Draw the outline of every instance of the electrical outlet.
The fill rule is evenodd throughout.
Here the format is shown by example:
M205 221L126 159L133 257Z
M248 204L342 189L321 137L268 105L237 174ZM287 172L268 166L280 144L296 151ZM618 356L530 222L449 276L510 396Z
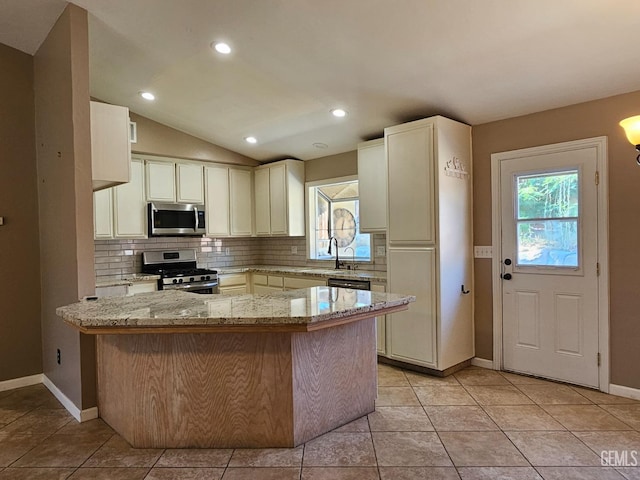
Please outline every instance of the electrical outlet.
M60 349L57 349L56 358L57 364L60 365L61 363L61 353Z
M477 258L492 258L492 246L474 246L474 257Z
M298 252L297 246L293 245L292 247L291 245L291 254L297 254Z
M380 246L376 247L376 256L380 257L384 257L386 254L386 248L383 246Z
M225 250L225 255L230 255L230 247L226 247Z

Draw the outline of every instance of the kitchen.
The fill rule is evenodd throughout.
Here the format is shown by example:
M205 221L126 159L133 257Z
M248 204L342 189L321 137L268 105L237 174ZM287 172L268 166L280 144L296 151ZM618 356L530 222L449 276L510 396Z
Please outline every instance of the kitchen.
M633 226L626 219L637 210L634 188L638 173L632 160L633 151L617 123L623 118L636 114L634 106L638 104L638 93L629 93L571 106L560 106L555 110L473 126L474 162L474 245L491 245L490 216L490 153L601 135L609 136L610 180L610 224L611 316L611 383L638 389L635 340L638 334L635 319L634 270ZM52 311L53 306L74 301L81 296L92 294L93 272L84 271L83 265L93 265L93 249L84 248L93 244L91 207L78 206L82 221L75 220L76 207L68 203L68 178L73 178L74 172L46 170L48 164L40 165L39 170L47 185L61 185L56 192L42 191L41 198L43 223L38 234L34 229L38 213L35 179L35 131L27 109L17 108L12 124L21 120L26 127L19 132L23 141L10 143L16 153L10 158L32 158L31 164L15 163L14 170L30 174L6 184L6 191L21 200L20 207L31 210L31 223L22 226L24 233L10 251L30 253L21 256L20 265L11 269L20 279L27 272L43 271L43 283L51 293L62 294L62 298L51 300L43 296L42 311ZM57 318L45 319L41 322L30 322L18 333L22 336L5 346L7 368L6 379L20 378L41 373L44 360L46 374L80 407L92 405L92 393L81 385L91 383L91 374L79 368L81 356L90 358L91 354L81 338L70 338L56 326ZM475 259L475 314L476 358L492 359L492 318L491 267L487 260ZM305 161L307 180L313 180L313 174L330 172L335 167L337 177L356 173L356 159L353 150L350 155ZM10 306L9 317L27 315L38 319L40 307L31 300L5 302ZM6 299L23 299L26 291L33 291L33 278L8 286ZM277 240L265 239L266 247L259 247L263 256L275 255L267 251L276 246L283 249L280 257L290 255L292 244L280 245ZM73 151L72 146L54 142L45 153L53 155ZM65 355L61 372L55 362L55 344L61 339ZM29 85L29 59L19 58L17 62L24 66L16 70ZM60 292L68 278L79 278L74 292ZM240 249L247 240L229 240L225 247ZM79 124L72 128L82 140L80 147L87 148L88 135L80 136ZM183 152L164 152L171 157L195 158ZM32 119L34 99L26 92L23 105L31 105ZM7 230L16 216L6 213L7 223L1 228ZM299 259L304 262L302 243L297 243ZM83 241L76 244L69 232L76 232ZM272 256L265 263L278 263ZM32 254L40 250L40 259ZM39 128L39 136L47 132ZM159 154L148 148L147 153ZM42 351L48 352L43 360Z

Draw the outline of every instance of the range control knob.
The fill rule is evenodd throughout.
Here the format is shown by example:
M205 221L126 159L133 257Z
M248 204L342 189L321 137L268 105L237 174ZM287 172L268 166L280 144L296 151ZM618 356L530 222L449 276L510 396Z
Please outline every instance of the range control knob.
M194 278L192 276L189 281L192 282L194 282Z
M206 280L205 279L205 277L203 276L199 279L202 281Z
M178 283L183 283L183 279L181 277L178 281Z
M210 280L211 277L210 276L206 276L206 280Z
M173 279L172 282L174 284L178 283L177 279Z

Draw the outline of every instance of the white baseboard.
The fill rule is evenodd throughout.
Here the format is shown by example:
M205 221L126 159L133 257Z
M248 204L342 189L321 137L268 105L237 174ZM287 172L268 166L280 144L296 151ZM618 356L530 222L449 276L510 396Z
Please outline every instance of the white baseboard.
M33 375L0 382L0 392L3 391L10 390L23 387L35 385L43 383L43 373Z
M82 422L97 418L98 418L98 407L90 407L89 409L81 410L45 375L42 375L43 379L42 382L56 398L65 408L78 422Z
M493 369L493 360L489 360L477 357L473 357L471 360L471 365L475 366L489 369Z
M611 384L609 386L609 394L637 400L640 400L640 389L637 389L629 387Z

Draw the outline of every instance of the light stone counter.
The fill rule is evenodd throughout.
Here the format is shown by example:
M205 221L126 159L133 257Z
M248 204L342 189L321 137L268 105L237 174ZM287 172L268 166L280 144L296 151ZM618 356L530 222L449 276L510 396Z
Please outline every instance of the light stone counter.
M156 281L161 278L159 275L141 274L134 274L126 276L121 279L113 279L97 281L96 284L96 288L118 286L131 286L135 283Z
M251 265L253 266L235 267L224 267L216 268L219 275L238 273L259 273L270 274L293 275L301 275L322 278L339 278L359 280L367 280L378 283L386 283L386 272L361 270L335 269L308 267L295 267L267 265Z
M310 326L355 316L376 316L376 312L396 307L402 307L416 300L413 296L329 287L313 287L304 289L257 295L252 294L238 295L203 295L172 290L138 294L134 296L100 298L96 300L86 300L57 309L57 314L70 324L86 333L103 333L105 328L140 327L152 328L173 327L255 326L296 325Z

